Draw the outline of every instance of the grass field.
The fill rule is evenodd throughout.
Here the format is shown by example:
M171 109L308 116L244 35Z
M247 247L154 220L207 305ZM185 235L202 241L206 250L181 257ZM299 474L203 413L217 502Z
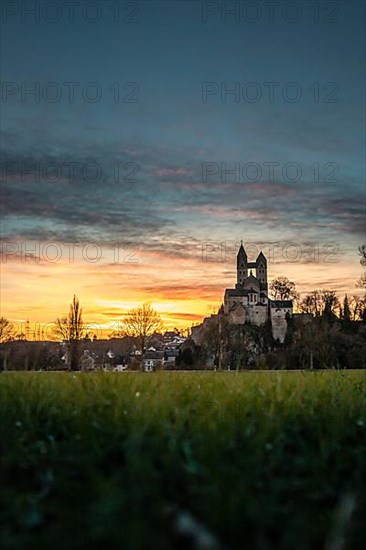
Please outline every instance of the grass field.
M1 470L0 513L0 549L108 548L136 548L315 549L366 548L366 372L148 373L4 373L0 375L0 450Z

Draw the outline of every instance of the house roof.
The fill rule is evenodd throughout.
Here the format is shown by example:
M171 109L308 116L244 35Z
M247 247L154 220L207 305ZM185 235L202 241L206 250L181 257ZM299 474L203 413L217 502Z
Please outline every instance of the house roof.
M147 351L144 356L144 360L148 360L152 359L157 360L164 358L164 352L162 351Z
M174 349L172 350L165 350L163 354L169 357L178 357L179 355L179 349Z

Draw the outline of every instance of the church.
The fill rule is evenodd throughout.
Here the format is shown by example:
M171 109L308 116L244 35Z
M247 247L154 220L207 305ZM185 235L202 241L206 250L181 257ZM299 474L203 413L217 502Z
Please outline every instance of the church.
M242 241L237 256L237 280L234 288L225 289L223 308L223 313L228 316L229 322L233 324L242 324L247 323L259 326L270 320L272 327L273 337L283 343L287 330L287 324L286 315L292 316L293 304L291 300L273 300L268 297L268 278L267 260L262 251L253 263L249 261Z
M196 343L200 343L202 331L219 316L225 315L231 325L239 325L247 323L258 327L269 321L274 339L283 344L287 331L287 322L288 316L292 317L293 311L293 300L272 300L268 294L268 275L267 260L262 251L254 262L249 261L242 241L237 256L235 289L229 288L225 290L223 304L217 313L207 318L199 325L192 327L191 336Z

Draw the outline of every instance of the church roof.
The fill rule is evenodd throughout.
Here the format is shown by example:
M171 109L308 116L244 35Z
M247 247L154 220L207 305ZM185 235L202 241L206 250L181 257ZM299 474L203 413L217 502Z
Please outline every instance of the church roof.
M267 264L267 261L265 256L262 251L261 251L257 258L256 263L259 263L260 260L263 260L264 263Z
M257 279L252 273L245 279L243 284L248 284L246 283L252 282L256 284L257 286L259 283L259 279Z
M241 288L238 288L234 289L226 289L225 294L226 294L231 297L234 296L239 296L239 297L243 296L247 296L249 295L249 291L247 289Z
M238 288L232 289L226 289L224 294L230 297L239 296L239 297L244 296L249 296L249 294L258 294L260 293L256 290L252 288L248 289L246 289L242 287L240 288L237 284Z
M276 308L292 308L293 306L293 304L292 300L270 300L270 303L271 307Z
M244 260L245 264L247 261L247 255L243 246L242 241L237 255L237 264L238 262L238 265L240 260Z
M246 289L240 288L237 288L233 289L226 289L225 291L225 295L230 296L246 296L248 295L248 291ZM239 286L238 284L237 286Z

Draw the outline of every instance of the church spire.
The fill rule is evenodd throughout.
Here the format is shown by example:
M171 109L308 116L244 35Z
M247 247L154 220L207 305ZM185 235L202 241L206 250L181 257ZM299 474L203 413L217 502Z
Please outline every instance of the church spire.
M244 248L242 240L241 243L237 256L237 283L239 284L243 284L243 282L247 276L248 269L247 264L248 263L247 259L247 255Z
M246 264L247 262L247 255L244 248L242 239L241 241L241 243L237 256L237 264L239 267L239 264Z

